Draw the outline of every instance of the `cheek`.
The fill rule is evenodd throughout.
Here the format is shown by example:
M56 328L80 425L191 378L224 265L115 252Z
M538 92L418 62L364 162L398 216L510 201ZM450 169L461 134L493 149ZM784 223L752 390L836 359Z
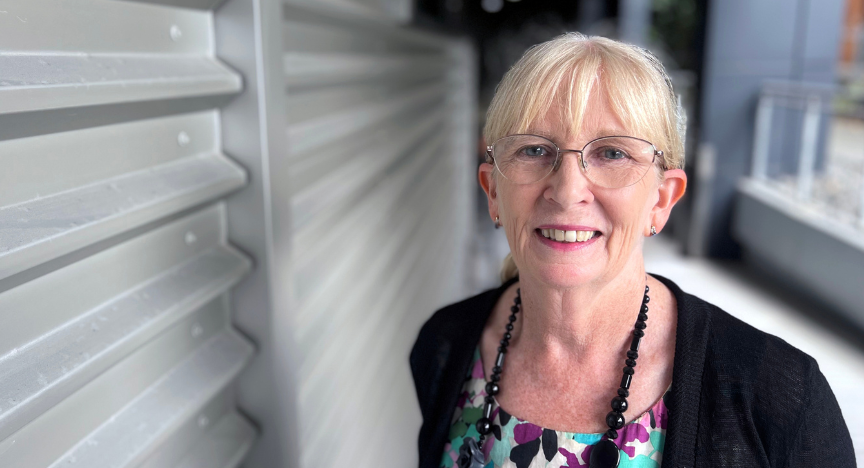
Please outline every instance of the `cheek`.
M510 186L499 190L500 204L501 202L500 210L505 214L507 221L516 225L514 227L525 223L532 215L537 201L540 194L536 189L533 189L529 186Z
M620 244L625 244L629 245L641 236L647 225L650 212L650 202L645 194L638 194L632 193L630 197L624 197L616 198L614 203L608 203L606 210L609 216L613 229L609 240Z
M526 245L530 240L532 221L538 202L542 197L542 192L530 186L511 186L499 188L500 210L504 224L504 230L512 250L515 254L524 249Z

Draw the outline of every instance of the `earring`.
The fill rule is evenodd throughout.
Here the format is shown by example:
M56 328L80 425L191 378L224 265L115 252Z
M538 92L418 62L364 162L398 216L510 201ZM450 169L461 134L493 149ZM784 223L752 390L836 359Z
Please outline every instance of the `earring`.
M495 224L495 228L498 229L502 226L501 225L499 222L499 218L500 217L496 216L494 222Z
M650 230L650 236L654 237L657 233L656 229L654 225L651 225Z

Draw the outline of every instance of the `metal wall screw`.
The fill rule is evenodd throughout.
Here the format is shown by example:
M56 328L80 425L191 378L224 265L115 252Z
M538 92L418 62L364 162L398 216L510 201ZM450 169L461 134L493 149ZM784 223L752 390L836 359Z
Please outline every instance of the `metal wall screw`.
M190 137L189 136L185 131L181 131L178 135L177 137L177 141L179 145L179 146L184 147L188 145L191 141Z
M170 36L173 41L179 41L182 37L182 32L180 28L176 25L172 25L170 29Z

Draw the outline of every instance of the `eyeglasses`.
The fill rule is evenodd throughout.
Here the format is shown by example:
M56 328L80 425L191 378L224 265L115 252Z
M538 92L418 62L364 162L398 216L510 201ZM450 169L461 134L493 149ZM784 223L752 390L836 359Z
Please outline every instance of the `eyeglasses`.
M507 179L517 184L529 184L539 181L558 169L562 161L564 153L573 152L579 154L579 165L588 180L597 185L606 188L620 188L632 185L642 179L654 163L656 157L664 155L652 143L638 138L626 136L610 136L598 138L587 143L581 150L561 149L552 141L542 136L527 134L517 134L500 138L486 148L487 162L494 163L499 172Z

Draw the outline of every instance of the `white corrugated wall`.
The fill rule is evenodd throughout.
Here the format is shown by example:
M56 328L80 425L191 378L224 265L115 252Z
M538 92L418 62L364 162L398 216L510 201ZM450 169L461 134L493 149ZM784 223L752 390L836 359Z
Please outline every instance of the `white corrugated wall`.
M436 308L467 294L467 253L472 227L473 150L476 143L473 51L468 43L397 26L392 19L338 8L307 8L294 1L285 7L283 37L290 175L293 249L291 271L292 305L295 316L301 467L374 466L415 466L419 412L406 358L421 323Z
M221 151L218 108L243 90L241 76L214 57L213 20L207 2L184 2L193 9L125 1L0 1L0 441L0 466L9 467L75 466L92 467L235 466L252 445L256 430L235 408L232 383L255 352L251 344L230 326L229 293L251 270L252 261L229 244L221 198L247 184L247 172Z
M473 52L467 43L401 27L410 17L410 2L389 0L267 2L260 0L157 0L150 2L95 0L0 0L0 467L70 466L229 467L244 463L248 467L405 466L415 465L419 419L406 354L422 322L435 308L466 294L474 139Z

